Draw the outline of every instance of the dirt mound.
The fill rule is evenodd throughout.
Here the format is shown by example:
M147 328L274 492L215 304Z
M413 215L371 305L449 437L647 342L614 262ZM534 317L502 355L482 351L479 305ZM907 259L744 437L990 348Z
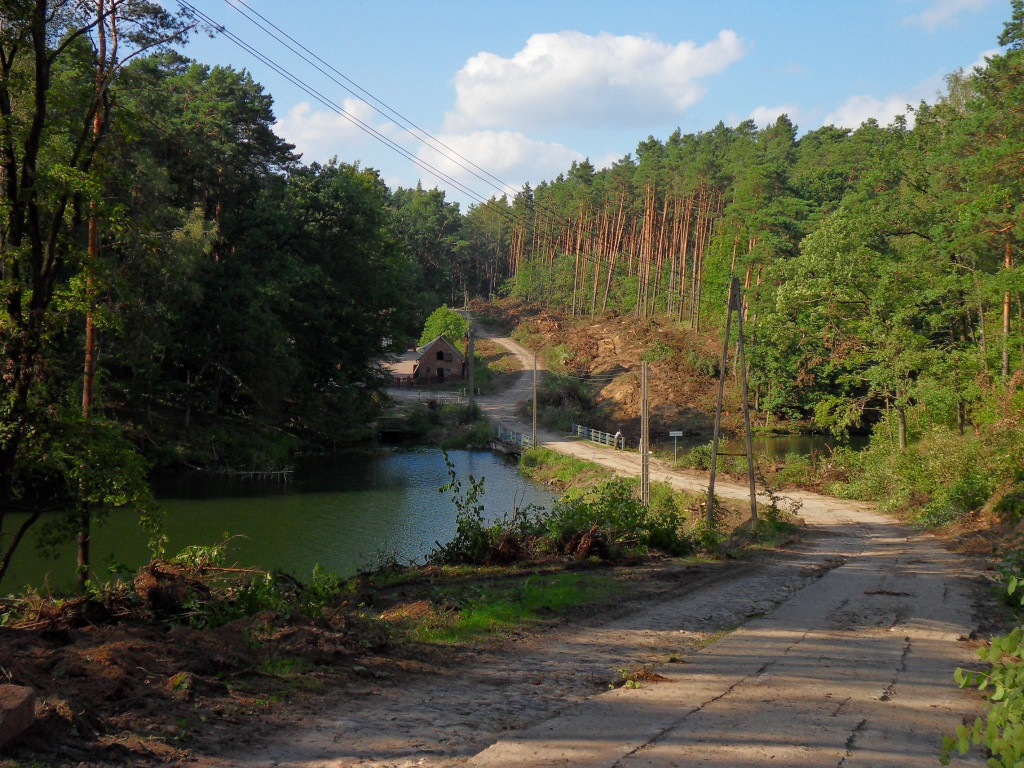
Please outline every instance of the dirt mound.
M265 611L203 630L187 625L188 614L178 614L173 623L157 612L182 603L178 587L192 578L166 563L154 563L139 572L139 594L126 589L105 601L85 597L62 601L38 599L29 609L29 621L22 602L18 625L0 627L0 669L8 681L33 688L37 696L37 720L10 752L12 759L49 765L160 765L184 763L195 745L219 745L229 727L231 738L245 738L247 729L274 727L273 702L301 695L312 671L314 677L342 679L368 667L366 657L375 655L389 643L384 629L368 623L342 606L323 618ZM260 714L259 726L250 717ZM306 672L300 682L295 673Z
M521 303L506 301L482 306L480 310L501 318L504 323L518 326L520 336L532 345L543 346L554 364L555 372L589 378L597 389L596 398L604 414L602 422L589 425L612 432L621 429L628 438L638 438L641 394L640 370L643 359L649 362L649 394L653 441L668 440L668 431L682 430L687 436L711 438L721 354L721 338L717 331L693 331L677 323L661 319L642 319L610 312L600 317L568 318ZM723 427L729 432L742 428L739 385L731 374L726 380Z

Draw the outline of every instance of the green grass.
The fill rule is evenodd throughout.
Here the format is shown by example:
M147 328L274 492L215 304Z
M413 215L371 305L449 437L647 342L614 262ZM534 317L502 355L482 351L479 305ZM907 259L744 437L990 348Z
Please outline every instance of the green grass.
M273 657L264 660L259 666L259 670L266 674L281 677L297 675L307 671L310 665L308 661L304 659L295 657Z
M558 617L581 605L605 602L622 589L615 578L607 574L569 572L543 575L531 575L517 583L478 587L472 590L440 589L436 600L444 604L456 604L456 610L438 614L413 627L410 633L411 639L421 642L453 645L464 644L483 637L503 634L514 629Z
M564 488L571 486L575 488L584 488L591 487L613 476L612 472L594 463L555 452L545 448L536 448L525 451L522 455L520 463L520 472L534 481L552 483Z

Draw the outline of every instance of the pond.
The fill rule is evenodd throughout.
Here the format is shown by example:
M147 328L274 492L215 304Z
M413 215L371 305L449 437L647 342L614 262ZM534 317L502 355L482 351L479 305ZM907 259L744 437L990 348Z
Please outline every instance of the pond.
M234 534L229 557L240 565L288 571L303 579L317 562L338 575L350 575L361 567L375 564L378 553L395 553L401 561L422 560L436 541L445 542L455 534L455 512L449 496L437 490L449 480L442 453L437 450L385 454L350 454L300 459L292 482L285 486L273 481L240 481L193 472L164 473L155 477L155 488L166 517L167 551L172 554L191 544L213 545ZM485 478L485 518L495 519L519 504L551 505L553 494L520 476L516 464L494 453L479 451L453 451L448 454L465 489L468 475ZM37 524L15 555L0 590L4 595L28 585L65 590L73 585L74 551L71 545L62 548L56 561L38 557L34 545L40 532ZM147 535L130 516L113 512L93 532L94 573L104 580L107 567L116 562L134 569L148 561ZM21 520L14 514L7 521L13 531Z
M842 441L830 435L810 434L795 434L793 435L755 435L752 439L753 454L766 454L772 458L781 459L790 454L809 455L813 452L826 457L840 445L858 450L867 447L870 437L865 435L852 435ZM720 442L720 452L725 453L745 454L745 445L744 440L741 435L739 438L731 437ZM709 443L710 439L698 439L686 437L678 439L678 449L680 457L696 446ZM673 445L672 438L663 437L655 447L662 450L672 451Z

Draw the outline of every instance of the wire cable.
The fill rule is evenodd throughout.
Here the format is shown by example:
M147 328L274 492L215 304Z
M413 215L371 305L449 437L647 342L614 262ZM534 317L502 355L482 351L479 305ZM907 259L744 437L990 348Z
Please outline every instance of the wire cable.
M224 0L230 7L301 59L387 119L395 121L403 130L422 144L483 182L503 195L518 195L521 191L480 166L375 96L250 6L243 0ZM534 200L533 204L565 223L564 218L560 213ZM314 59L318 64L308 58L283 40L281 35ZM348 87L322 68L321 64L353 87ZM242 6L276 32L271 30L244 12ZM362 98L353 88L381 107L379 108ZM493 180L489 181L473 169Z
M552 238L549 229L550 224L561 225L571 224L571 221L535 201L530 207L534 209L534 221L530 221L506 203L500 206L494 198L486 199L477 191L458 181L413 153L352 114L284 67L204 12L200 10L188 0L177 0L178 4L192 12L214 30L257 59L330 110L336 113L376 140L380 142L439 180L449 184L464 194L480 206L494 210L512 225L521 227L525 230L532 224L536 229L538 225L536 207L551 213L551 219L545 220L541 218L541 226L540 239L548 244L557 247L559 237ZM580 261L598 267L602 264L600 259L595 260L589 253L578 252L574 254ZM460 167L466 168L441 152L441 154ZM248 8L242 0L234 0ZM323 60L311 53L316 59ZM324 71L317 66L318 71ZM503 184L497 177L493 177ZM293 48L286 46L294 52ZM308 59L301 57L309 63Z
M253 46L220 24L186 0L177 0L180 5L190 10L219 33L256 58L329 109L335 112L364 132L387 146L439 180L450 184L467 196L481 204L487 204L485 198L479 193L449 176L439 169L418 157L407 149L353 115Z
M520 190L481 167L374 95L337 69L242 0L225 0L226 4L348 92L372 108L383 117L394 121L408 133L429 148L503 194L518 194ZM275 31L273 32L244 12L243 7ZM283 40L282 36L311 57L315 62ZM455 158L438 148L435 144L453 154ZM458 160L463 161L472 167L461 164ZM345 81L341 82L329 72ZM484 174L487 178L479 175L476 171ZM320 65L331 71L325 71Z

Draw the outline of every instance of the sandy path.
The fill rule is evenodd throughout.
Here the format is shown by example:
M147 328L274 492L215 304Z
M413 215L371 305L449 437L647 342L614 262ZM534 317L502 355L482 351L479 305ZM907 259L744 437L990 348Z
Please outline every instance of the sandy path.
M220 765L320 768L347 766L723 766L934 766L940 738L979 706L951 683L953 669L974 659L965 640L973 628L973 608L982 597L972 564L944 550L933 537L908 530L865 505L799 492L809 533L801 542L750 562L699 565L659 576L666 582L659 596L601 617L526 636L485 651L449 670L350 692L328 711L296 728L287 740L255 745ZM513 388L479 400L489 418L526 432L515 410L532 390L532 354L508 338L493 338L522 357L525 371ZM539 437L548 448L594 460L626 475L639 472L639 456L543 433ZM617 668L636 663L654 663L667 681L634 689L607 690ZM695 473L677 473L655 461L652 475L682 488L701 489L706 480ZM745 488L720 482L720 495L745 499Z

